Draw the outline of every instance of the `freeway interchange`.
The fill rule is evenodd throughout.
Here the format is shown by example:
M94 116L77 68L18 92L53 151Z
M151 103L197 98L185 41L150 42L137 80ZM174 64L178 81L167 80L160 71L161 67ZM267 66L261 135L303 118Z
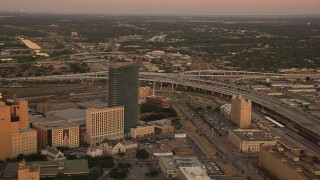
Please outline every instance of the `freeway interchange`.
M234 73L226 74L227 71L219 71L220 75L213 72L193 71L179 74L167 73L162 73L140 72L140 81L148 81L155 84L160 82L161 89L163 83L172 85L172 91L174 87L182 87L186 89L189 88L200 90L207 93L211 93L212 95L217 94L224 96L229 96L241 94L244 97L251 100L254 104L258 104L286 118L297 126L300 131L309 139L318 144L320 143L320 125L319 120L300 110L290 108L286 106L278 99L253 90L242 89L230 83L226 83L214 80L214 78L221 78L222 74L220 73L224 73L224 76L236 76ZM32 77L8 78L0 78L3 81L35 81L76 80L81 80L85 79L89 80L108 79L108 75L107 71L100 71L102 72L97 72L78 74ZM269 74L239 73L237 75L242 78L251 78L256 75L257 77L266 76L264 77L277 76L280 74ZM320 77L320 74L296 74L290 75L282 74L281 77L301 77L310 76L316 78ZM208 80L208 77L212 79Z

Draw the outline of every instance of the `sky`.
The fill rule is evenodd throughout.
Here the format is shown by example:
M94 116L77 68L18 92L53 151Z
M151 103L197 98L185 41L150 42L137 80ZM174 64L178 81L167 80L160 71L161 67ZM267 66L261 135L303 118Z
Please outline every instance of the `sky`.
M0 0L0 11L8 11L22 9L27 12L47 12L84 13L95 13L118 14L144 14L193 15L320 15L320 0Z

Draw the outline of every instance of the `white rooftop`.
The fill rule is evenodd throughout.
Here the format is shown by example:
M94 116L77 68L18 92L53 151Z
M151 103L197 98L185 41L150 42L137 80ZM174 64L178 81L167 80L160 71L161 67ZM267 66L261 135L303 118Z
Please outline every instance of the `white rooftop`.
M179 167L179 170L184 177L186 177L183 179L192 180L211 180L211 179L202 168L198 167Z

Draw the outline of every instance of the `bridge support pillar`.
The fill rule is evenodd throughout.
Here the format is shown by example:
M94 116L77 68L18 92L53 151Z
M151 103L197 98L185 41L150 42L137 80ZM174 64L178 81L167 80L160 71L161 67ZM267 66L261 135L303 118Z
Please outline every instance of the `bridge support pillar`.
M91 84L93 84L94 80L94 78L91 79Z
M162 82L160 82L160 87L161 91L163 87L162 85Z
M174 84L172 82L171 87L171 91L174 91Z

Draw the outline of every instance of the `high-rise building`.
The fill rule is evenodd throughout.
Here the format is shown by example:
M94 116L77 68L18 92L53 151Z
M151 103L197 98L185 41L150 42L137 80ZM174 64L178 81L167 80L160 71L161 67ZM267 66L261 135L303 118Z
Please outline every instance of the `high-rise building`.
M251 117L252 105L251 100L248 100L244 99L240 94L238 98L234 95L233 97L232 95L231 112L231 118L230 116L231 121L237 125L238 127L243 129L250 128L251 122Z
M139 84L138 69L138 64L133 63L129 64L120 66L113 66L109 68L109 72L108 77L109 77L108 90L109 95L108 98L110 107L124 106L124 128L125 134L130 134L130 129L136 126L138 121L138 88Z
M119 140L124 138L124 108L122 107L112 107L114 108L94 109L88 109L86 112L86 140L88 144L92 144L99 143L105 140L106 139L115 140Z
M9 157L10 158L16 157L17 155L22 154L27 155L32 154L37 152L37 132L34 130L28 127L28 102L24 100L8 100L5 102L0 102L0 148L0 160L4 160Z
M75 148L80 147L80 126L76 124L63 120L59 120L61 121L41 122L33 122L31 127L37 130L38 142L38 149L41 150L46 149L48 146L53 148L60 147L64 147Z

